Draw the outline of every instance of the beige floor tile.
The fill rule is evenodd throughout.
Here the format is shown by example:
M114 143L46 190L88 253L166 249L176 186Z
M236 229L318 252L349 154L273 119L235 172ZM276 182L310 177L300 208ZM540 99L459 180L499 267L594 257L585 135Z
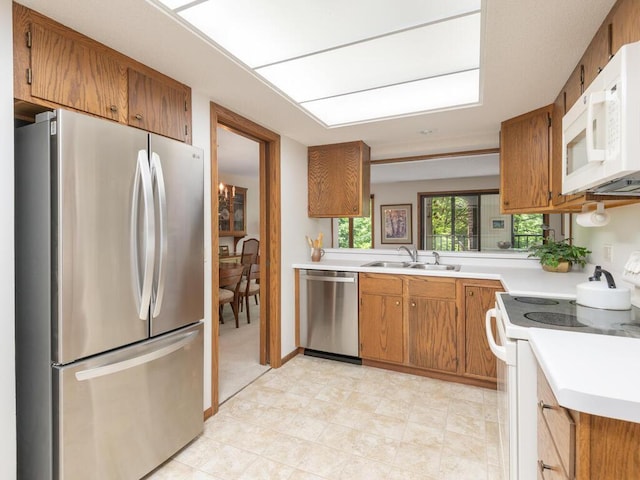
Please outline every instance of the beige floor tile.
M375 413L399 419L408 421L412 406L411 402L397 399L392 399L384 397L380 398L379 399L377 408L375 409Z
M271 460L293 467L297 467L301 460L309 451L313 444L310 442L284 434L278 433L269 446L263 451L262 456Z
M335 403L341 405L345 404L344 403L351 394L353 390L349 390L333 385L326 385L315 397L315 399Z
M486 463L473 461L459 456L447 456L443 455L441 460L439 478L441 480L494 480L487 477L487 471L488 467Z
M483 389L471 386L460 384L453 383L449 386L450 396L454 398L471 401L482 404L484 401Z
M350 458L350 455L336 449L317 444L312 444L297 466L298 469L311 473L333 479L337 477L346 465Z
M335 448L339 447L341 451L351 454L359 448L362 436L362 432L358 430L342 425L330 423L327 427L320 435L316 442L325 446Z
M314 398L325 388L325 385L320 383L305 381L300 381L287 390L289 393L303 396L307 397Z
M439 480L437 476L428 476L423 472L416 472L409 470L402 469L394 466L388 473L384 480Z
M198 469L208 462L212 452L222 447L223 445L216 441L207 437L200 436L176 454L173 458L183 464Z
M403 443L410 443L427 446L436 446L441 447L444 440L444 430L440 428L435 428L418 423L409 422L407 425L402 439Z
M231 480L237 479L247 468L252 463L259 457L256 454L227 445L224 445L214 451L209 452L208 459L200 468L203 472L226 479Z
M484 414L484 419L487 421L493 422L497 422L498 418L497 413L497 405L495 404L491 404L485 403L483 408Z
M273 407L280 408L298 413L304 412L304 409L311 399L308 397L301 395L285 392L277 398L275 402L272 405Z
M273 427L277 431L298 438L311 441L317 440L321 433L324 431L328 424L328 422L310 417L310 416L299 414L297 414L289 420L281 422Z
M387 478L392 465L373 461L355 456L348 459L347 464L336 478L342 480L373 480L378 479L383 480Z
M265 458L258 458L250 465L249 465L239 477L239 480L288 480L291 476L294 470L293 468Z
M409 443L401 443L399 449L393 464L403 470L409 470L426 476L427 477L439 478L440 470L440 465L442 446L427 446Z
M350 408L367 412L371 413L375 412L380 404L380 396L354 391L347 398L344 402L344 405Z
M306 410L307 414L312 417L329 422L331 422L336 415L338 411L343 407L335 403L316 399L315 398L310 400L309 404L307 405Z
M364 432L361 432L357 442L353 449L352 453L375 461L392 464L397 454L401 442L389 438Z
M502 469L498 466L489 464L487 472L487 479L490 480L503 480L503 476Z
M485 439L464 435L449 431L445 433L445 438L443 444L443 456L455 456L483 463L487 462L488 457L487 450L488 445Z
M415 422L434 428L444 429L446 425L448 401L444 409L436 409L431 406L432 403L420 402L413 405L411 408L408 420L411 422Z
M234 399L249 401L257 403L266 406L272 406L279 398L283 394L282 390L277 389L266 386L256 386L252 388L246 388L235 395Z
M475 402L457 398L451 398L448 410L449 414L454 414L463 415L480 419L484 419L484 411L483 404Z
M289 480L328 480L324 477L323 477L316 475L300 470L295 470L290 477Z
M221 412L237 419L249 421L253 423L258 423L258 420L263 413L268 410L269 407L252 401L240 399L234 397L219 408Z
M366 425L374 414L372 414L346 407L342 407L337 411L331 422L360 430L365 430Z
M482 439L484 441L486 437L485 426L485 421L483 417L474 417L463 415L449 413L447 417L446 426L446 430Z
M395 418L377 414L367 414L362 426L355 428L360 428L362 431L400 441L404 434L407 424L406 422Z

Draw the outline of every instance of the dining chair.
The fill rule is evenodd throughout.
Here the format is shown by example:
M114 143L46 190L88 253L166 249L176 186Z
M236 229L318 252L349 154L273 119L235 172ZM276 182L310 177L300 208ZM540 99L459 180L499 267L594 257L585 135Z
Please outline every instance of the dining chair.
M260 291L260 286L258 282L260 275L260 268L259 263L255 263L245 266L245 275L239 286L239 304L242 308L242 303L244 298L246 309L247 319L247 323L250 323L250 318L249 297L254 296L256 305L258 305L258 298Z
M224 264L224 267L220 266L219 271L219 322L224 323L222 316L223 306L228 303L231 304L237 328L239 327L239 293L242 277L245 267L239 264Z
M259 247L260 241L254 238L250 238L243 241L241 256L241 263L245 266L258 263Z

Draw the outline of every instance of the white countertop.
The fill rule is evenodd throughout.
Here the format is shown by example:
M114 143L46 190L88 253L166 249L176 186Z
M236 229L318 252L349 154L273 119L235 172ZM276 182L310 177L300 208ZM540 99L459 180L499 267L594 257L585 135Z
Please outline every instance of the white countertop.
M640 423L640 382L637 377L640 367L640 339L545 329L531 328L529 334L530 345L560 405L567 408L595 415Z
M301 269L331 270L365 272L373 273L402 274L500 280L508 292L516 295L547 296L553 296L561 298L575 298L576 285L585 281L588 276L587 272L552 273L542 270L537 262L531 267L462 264L460 271L436 271L402 268L372 267L363 267L362 265L372 260L361 260L323 259L319 262L302 262L294 264L292 268ZM456 263L448 260L447 264Z

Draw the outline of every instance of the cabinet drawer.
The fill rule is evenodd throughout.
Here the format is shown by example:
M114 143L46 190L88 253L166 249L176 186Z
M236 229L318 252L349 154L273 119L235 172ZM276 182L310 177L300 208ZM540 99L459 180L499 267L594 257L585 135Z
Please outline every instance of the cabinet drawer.
M538 415L548 427L551 436L556 447L561 461L569 477L573 479L575 462L575 423L567 410L559 405L555 396L542 371L538 368Z
M538 479L551 480L569 480L564 471L560 458L556 449L550 432L542 415L539 412L538 417Z
M402 279L396 276L383 274L361 274L359 275L360 291L363 293L385 295L402 295Z
M455 299L456 295L456 290L455 279L451 278L417 277L410 277L408 283L409 296L418 296L434 298L451 299Z

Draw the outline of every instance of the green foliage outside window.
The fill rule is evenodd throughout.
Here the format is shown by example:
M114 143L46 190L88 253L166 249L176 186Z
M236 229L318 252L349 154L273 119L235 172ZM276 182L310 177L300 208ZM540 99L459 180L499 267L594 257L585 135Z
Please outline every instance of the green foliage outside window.
M338 219L338 248L351 248L368 249L372 248L372 240L371 217L359 217L354 219L344 218ZM353 228L353 247L350 247L349 236L349 226L350 220L352 220Z

